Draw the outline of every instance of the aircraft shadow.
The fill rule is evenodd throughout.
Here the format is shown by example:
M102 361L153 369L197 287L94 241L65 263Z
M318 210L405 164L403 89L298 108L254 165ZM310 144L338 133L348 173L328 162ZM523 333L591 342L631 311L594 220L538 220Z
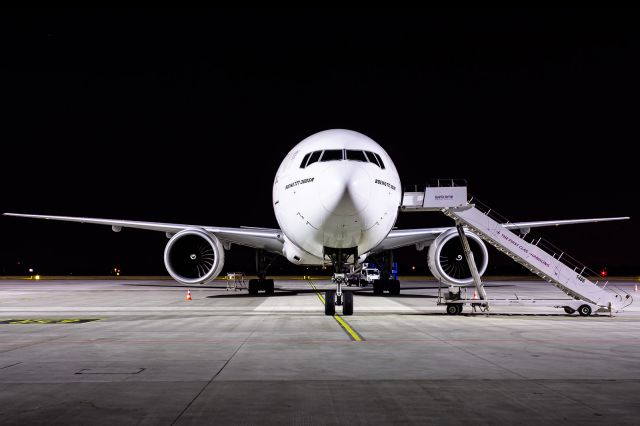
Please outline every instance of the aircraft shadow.
M208 298L262 298L273 297L294 296L300 294L312 294L317 293L324 294L323 290L316 291L311 289L289 290L283 290L275 289L274 294L268 295L264 293L260 293L256 295L251 295L245 292L235 292L220 294L205 296ZM405 298L412 299L427 298L431 299L438 297L434 295L419 295L403 294L391 296L387 294L383 295L375 295L371 292L352 290L345 289L344 291L351 291L355 296L372 297L382 297Z
M221 294L205 296L208 298L265 298L270 297L293 296L300 294L316 293L313 289L305 290L307 289L295 290L281 290L276 288L274 294L268 295L264 293L259 293L256 295L251 295L246 292L246 290L241 290L241 292L233 292Z
M419 295L407 294L391 295L387 294L379 295L373 294L372 292L352 291L355 296L370 297L374 297L397 298L406 298L410 299L429 298L437 298L437 295Z
M177 284L173 284L151 283L147 284L137 283L130 283L128 284L124 284L124 286L141 287L151 287L174 288L181 288L185 289L189 288L200 289L214 289L223 290L227 288L223 286L218 286L204 285L194 284L193 286Z

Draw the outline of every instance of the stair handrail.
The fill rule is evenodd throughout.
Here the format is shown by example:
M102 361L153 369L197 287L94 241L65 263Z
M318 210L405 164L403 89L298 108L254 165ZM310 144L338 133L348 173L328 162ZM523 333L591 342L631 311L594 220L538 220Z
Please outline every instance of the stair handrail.
M601 282L601 275L590 268L584 263L574 258L561 249L542 237L539 237L534 234L528 233L524 235L514 232L515 235L523 240L540 248L545 252L566 266L571 268L578 274L588 280L593 284L602 289L607 289L618 295L622 298L620 294L611 287L607 287L608 280ZM470 194L468 194L468 203L502 225L512 223L510 220ZM526 241L528 237L531 241Z

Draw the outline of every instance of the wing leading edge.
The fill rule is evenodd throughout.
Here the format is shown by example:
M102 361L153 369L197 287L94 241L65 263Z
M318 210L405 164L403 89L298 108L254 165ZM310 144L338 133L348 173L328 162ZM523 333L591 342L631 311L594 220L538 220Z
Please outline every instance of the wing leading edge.
M188 228L199 228L213 234L225 243L232 243L262 249L281 254L284 241L280 229L262 228L234 228L168 223L137 221L63 216L38 215L11 213L4 213L5 216L22 217L38 219L107 225L114 227L130 228L157 231L173 234Z
M430 244L443 232L452 229L452 227L440 227L438 228L400 229L395 229L390 232L387 237L374 251L377 252L398 248L415 244L419 250ZM595 223L602 222L624 220L630 219L630 217L613 217L609 218L573 219L567 220L545 221L536 221L509 223L501 225L508 229L515 230L519 229L522 233L528 233L530 228L554 226L573 224Z

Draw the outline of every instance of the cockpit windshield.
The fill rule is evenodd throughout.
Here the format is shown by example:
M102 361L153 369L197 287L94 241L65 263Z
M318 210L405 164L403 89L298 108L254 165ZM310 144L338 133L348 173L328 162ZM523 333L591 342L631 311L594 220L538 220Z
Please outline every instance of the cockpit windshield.
M346 159L348 160L352 160L364 162L367 162L367 159L365 155L364 151L354 150L346 150Z
M300 164L300 168L305 168L318 161L322 162L346 160L364 162L368 162L384 169L385 167L380 156L376 153L359 150L351 150L336 149L332 150L321 150L308 153L304 156Z
M325 150L320 160L322 162L338 160L342 160L343 158L343 150Z

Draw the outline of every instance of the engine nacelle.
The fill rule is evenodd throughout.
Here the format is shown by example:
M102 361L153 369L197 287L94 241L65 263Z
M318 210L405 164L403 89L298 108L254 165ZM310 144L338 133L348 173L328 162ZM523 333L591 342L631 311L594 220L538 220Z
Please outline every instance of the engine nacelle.
M216 236L198 228L188 228L177 233L169 240L165 248L164 257L165 266L169 274L177 281L183 284L205 284L216 278L223 268L224 262L224 249Z
M428 265L431 272L437 279L449 285L467 285L473 283L473 278L467 263L457 229L454 228L439 235L434 242L430 245L428 253ZM488 252L485 244L477 235L469 231L465 230L466 235L480 275L484 273L487 267L488 261Z

